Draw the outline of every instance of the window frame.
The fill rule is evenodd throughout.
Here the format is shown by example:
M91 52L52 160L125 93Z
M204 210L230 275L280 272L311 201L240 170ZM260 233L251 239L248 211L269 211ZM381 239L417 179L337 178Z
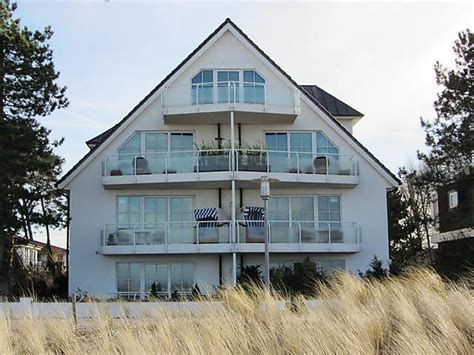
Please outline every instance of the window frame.
M279 195L275 195L270 198L270 200L277 198L288 198L288 219L285 221L274 221L270 220L269 222L288 222L291 227L293 222L307 222L314 223L315 228L320 222L341 223L344 221L343 216L343 200L341 194L324 194L310 195L306 194L296 195L288 195L283 194ZM319 221L319 208L318 204L319 200L319 197L337 197L339 200L339 211L340 221ZM299 221L293 220L292 215L292 198L300 198L302 197L312 198L313 202L313 221Z
M116 195L116 208L115 215L116 225L119 226L118 213L118 204L119 198L128 197L126 198L134 197L138 197L140 200L140 222L138 223L142 228L146 229L146 225L151 223L146 223L146 214L145 210L146 206L145 201L148 198L166 198L167 202L166 203L166 212L167 220L162 223L169 224L171 221L171 198L191 198L192 202L192 213L194 212L195 206L195 195ZM189 222L193 222L192 217Z
M292 153L305 153L309 154L311 152L307 152L291 151L291 133L310 133L311 135L312 152L313 156L320 155L334 155L338 156L341 155L340 151L340 147L333 142L322 130L265 130L263 133L263 140L266 145L266 140L267 134L276 134L274 135L281 134L279 135L285 134L287 143L286 146L287 147L286 151L280 151L282 152L287 152L289 157ZM337 154L325 153L317 153L317 142L318 144L317 137L318 133L322 134L328 142L329 142L333 145L338 152Z
M237 103L242 103L266 105L266 85L267 85L265 76L256 68L234 68L224 67L222 68L202 68L194 73L191 77L191 85L192 105L213 104L229 103L225 101L220 101L219 94L219 83L234 82L237 84ZM212 88L212 97L210 102L201 102L194 97L195 86L204 85L203 83L193 83L193 79L198 75L205 71L212 71L213 75L213 79L212 82L205 82L205 84ZM254 87L256 86L264 88L264 95L263 102L246 102L245 99L244 89L246 84L254 86L247 86L250 87ZM239 77L239 81L219 81L218 76L220 72L238 72ZM254 82L246 82L244 79L244 73L249 71L254 72L254 80L255 80L256 74L263 79L263 83L255 81Z
M168 297L171 297L172 293L174 292L171 287L171 265L191 265L193 274L192 281L192 285L190 290L184 292L188 293L192 292L192 289L196 283L197 272L196 261L174 261L152 262L145 262L115 261L115 291L118 296L139 296L141 299L150 294L150 290L146 290L146 266L151 265L157 266L160 265L166 265L167 269L166 275L167 279L166 291L160 291L160 294L164 294ZM126 264L130 274L130 269L131 265L139 266L139 292L119 291L119 280L118 265L120 264ZM128 289L130 289L130 278L128 279ZM177 291L182 293L183 291Z
M171 138L172 134L179 134L183 135L188 134L192 135L193 148L196 144L195 140L196 136L194 129L190 131L184 130L157 130L143 131L139 130L134 132L117 148L117 154L126 156L130 154L121 154L120 151L136 134L140 134L141 143L140 148L140 153L131 155L140 155L153 154L154 152L150 152L146 153L146 134L167 134L167 148L165 152L156 152L156 154L160 153L164 154L173 152L171 149Z
M452 210L458 207L459 205L459 194L457 190L449 190L448 193L448 202L449 210Z

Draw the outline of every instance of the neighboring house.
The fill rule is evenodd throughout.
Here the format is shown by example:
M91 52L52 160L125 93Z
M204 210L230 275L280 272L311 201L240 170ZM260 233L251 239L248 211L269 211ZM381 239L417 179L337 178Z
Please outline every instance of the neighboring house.
M470 167L465 173L460 174L456 180L437 189L437 198L433 208L437 233L432 236L432 242L438 244L466 238L474 238L474 168Z
M47 266L48 257L47 244L41 242L24 238L15 238L14 243L14 248L23 266L27 268L33 268L39 270L44 270ZM55 262L59 265L62 270L65 270L66 262L66 249L51 245L52 257Z
M352 136L352 128L363 115L315 85L300 86L274 62L228 18L195 50L115 126L87 142L91 150L61 179L59 186L70 191L70 267L69 294L83 289L91 295L106 297L120 295L145 297L155 282L158 292L169 296L174 292L190 292L195 283L203 293L211 293L222 284L235 284L242 265L262 264L264 256L263 229L264 212L258 182L262 175L279 180L272 185L269 207L271 265L291 264L310 256L325 273L341 268L354 273L367 269L374 254L388 264L387 190L399 184L397 178Z

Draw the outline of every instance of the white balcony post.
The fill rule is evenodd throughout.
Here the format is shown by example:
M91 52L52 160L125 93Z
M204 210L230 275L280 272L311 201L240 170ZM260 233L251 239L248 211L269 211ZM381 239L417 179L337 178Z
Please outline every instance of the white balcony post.
M298 222L298 232L299 244L303 243L302 242L302 233L301 222Z
M297 166L297 175L299 175L300 171L300 153L294 153L296 154Z
M198 221L196 225L196 244L199 245L199 230L200 222Z
M327 222L328 226L328 236L329 244L331 244L331 227L330 222Z

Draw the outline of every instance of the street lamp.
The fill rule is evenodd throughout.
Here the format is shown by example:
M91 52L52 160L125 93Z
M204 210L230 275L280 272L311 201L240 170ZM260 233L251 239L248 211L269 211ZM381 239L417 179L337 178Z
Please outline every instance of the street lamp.
M277 179L269 179L268 176L262 176L260 180L260 195L264 203L264 237L265 249L264 272L264 282L267 287L271 286L270 285L270 268L269 245L269 234L268 211L268 201L271 195L270 190L270 182L277 182Z

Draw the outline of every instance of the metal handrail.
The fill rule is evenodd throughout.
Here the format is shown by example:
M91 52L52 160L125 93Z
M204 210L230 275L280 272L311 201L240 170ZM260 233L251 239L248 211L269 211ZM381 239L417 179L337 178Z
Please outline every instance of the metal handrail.
M299 107L299 91L290 85L269 83L262 83L243 81L211 81L213 82L183 84L175 85L169 85L165 86L162 97L161 104L164 109L174 106L182 106L177 104L169 104L171 95L173 95L173 90L185 89L186 92L178 92L179 97L185 97L188 89L192 100L191 105L198 107L203 105L229 103L227 104L238 103L262 105L266 107L269 103L269 91L271 92L273 88L282 88L288 90L288 94L293 96L291 105L296 108ZM263 88L263 102L255 102L245 101L243 94L247 89ZM219 102L219 96L215 94L221 89L227 90L227 102ZM204 96L201 93L205 90L211 92L210 97ZM282 105L276 99L272 105ZM239 100L237 100L237 91L239 91ZM231 98L231 88L234 92ZM222 84L228 84L224 87ZM202 102L204 98L206 101Z
M171 160L177 156L182 155L190 155L196 164L196 171L198 174L202 170L200 167L201 163L200 159L207 153L214 153L216 157L229 156L229 161L228 172L233 171L232 166L232 149L209 149L199 150L189 150L177 151L159 152L115 154L109 155L105 157L104 168L105 176L109 176L112 170L119 169L120 167L117 161L115 164L111 164L110 160L115 159L119 160L122 159L126 160L130 159L132 164L132 173L123 175L141 175L137 173L137 162L139 158L147 159L164 157L164 171L158 174L168 174L170 171ZM343 162L344 158L349 164L348 171L350 176L359 176L359 166L358 161L353 155L327 153L307 152L283 151L260 149L262 150L255 149L237 148L235 151L235 158L237 162L235 165L235 171L239 171L239 157L247 156L252 153L259 155L265 155L266 172L270 173L272 154L277 156L273 158L287 158L296 160L296 173L299 174L302 167L301 161L304 157L314 159L321 157L333 158ZM324 173L319 172L318 174L331 175L339 175L339 172L331 173L330 159L326 159L325 164L326 164ZM192 169L184 173L190 173L195 171ZM156 172L148 172L150 173L157 174Z
M201 243L200 235L202 228L220 228L226 225L229 226L232 222L229 220L219 220L215 221L178 221L158 222L146 223L124 224L106 224L101 234L101 239L103 235L104 245L108 245L106 238L106 236L119 231L124 231L131 232L131 243L126 245L134 246L139 245L137 242L137 232L144 232L151 231L159 226L163 226L165 233L164 243L156 243L160 245L164 245L177 244L175 243L170 243L169 236L173 225L186 225L196 230L196 245ZM230 232L227 239L225 242L218 242L218 244L224 244L231 243ZM213 223L218 224L212 227L202 226L203 225ZM153 227L147 227L149 226L155 226Z
M342 230L344 226L352 226L355 234L355 243L360 245L360 238L361 232L360 228L356 222L330 221L293 221L285 220L287 221L277 220L268 220L269 228L269 242L272 243L272 225L279 224L288 224L288 227L291 228L296 227L298 231L298 243L301 244L302 242L302 235L303 225L308 224L313 224L316 232L318 230L317 226L322 224L326 225L328 233L328 244L333 244L332 233L338 230ZM259 223L263 224L265 222L262 220L237 220L235 224L245 225L249 223ZM237 228L237 243L240 243L240 228ZM335 226L339 226L341 228L335 228Z

